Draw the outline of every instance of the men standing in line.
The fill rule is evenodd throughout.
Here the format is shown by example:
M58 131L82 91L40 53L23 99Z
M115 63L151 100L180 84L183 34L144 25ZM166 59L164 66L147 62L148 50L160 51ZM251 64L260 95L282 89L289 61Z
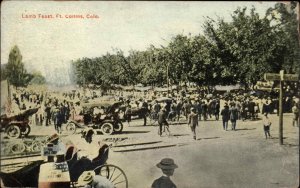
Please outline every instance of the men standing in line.
M197 115L196 110L195 108L191 108L191 112L188 117L188 124L190 127L193 134L193 139L196 140L196 126L198 126L198 113Z
M230 118L229 109L229 107L226 102L225 105L221 112L222 119L223 125L223 129L227 131L229 118Z

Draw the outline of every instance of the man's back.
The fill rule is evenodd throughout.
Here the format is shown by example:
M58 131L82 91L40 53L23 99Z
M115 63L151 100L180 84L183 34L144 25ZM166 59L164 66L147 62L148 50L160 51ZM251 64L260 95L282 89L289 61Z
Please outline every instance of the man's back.
M198 123L198 115L196 113L192 112L189 116L189 124L193 125L191 126L196 126Z
M161 110L158 114L158 123L164 123L166 120L166 113L162 111Z
M170 178L165 176L163 176L159 178L154 181L151 187L152 188L176 188L176 185L172 182Z

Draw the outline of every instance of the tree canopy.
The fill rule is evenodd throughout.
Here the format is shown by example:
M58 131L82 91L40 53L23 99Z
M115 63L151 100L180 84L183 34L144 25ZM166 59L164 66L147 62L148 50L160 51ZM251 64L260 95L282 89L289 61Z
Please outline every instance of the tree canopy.
M33 77L31 74L28 74L24 66L24 64L22 61L22 56L18 46L14 46L11 50L9 54L9 57L8 62L4 70L3 71L4 77L2 77L2 79L6 79L8 80L10 84L14 85L16 87L23 87L27 86Z
M147 50L141 51L132 50L126 57L122 50L116 49L114 54L108 54L95 58L82 58L73 62L76 78L78 84L114 84L133 85L139 83L146 85L163 85L168 83L177 84L181 82L193 82L201 86L214 86L220 84L233 84L240 83L248 88L256 84L257 81L262 80L264 72L273 72L277 73L282 69L289 73L299 73L299 43L297 27L296 9L295 2L288 6L280 3L269 9L263 17L259 16L254 7L250 9L244 8L239 8L231 14L232 21L226 22L223 18L213 19L208 17L203 25L204 34L199 34L194 36L179 34L172 38L167 45L157 47L150 45Z

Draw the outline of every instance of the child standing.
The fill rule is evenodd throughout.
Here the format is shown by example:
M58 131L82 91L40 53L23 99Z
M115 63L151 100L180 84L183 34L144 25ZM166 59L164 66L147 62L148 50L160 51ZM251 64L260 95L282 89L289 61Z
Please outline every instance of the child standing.
M270 138L271 137L270 132L270 127L272 123L271 122L268 117L268 114L266 113L264 113L263 122L264 127L264 131L266 139L269 137Z

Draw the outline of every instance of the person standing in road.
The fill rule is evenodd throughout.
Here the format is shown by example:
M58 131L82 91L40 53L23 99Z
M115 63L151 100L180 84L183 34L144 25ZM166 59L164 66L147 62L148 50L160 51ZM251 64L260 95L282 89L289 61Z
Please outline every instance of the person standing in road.
M215 106L214 111L215 109L214 114L217 121L219 120L220 106L220 101L218 100L216 100Z
M131 116L131 107L130 102L131 101L127 100L126 108L124 114L124 118L127 122L127 123L130 128Z
M235 104L234 103L231 107L230 112L230 119L232 127L232 131L233 129L235 132L236 128L236 122L238 118L238 112L236 106L235 108Z
M197 115L196 110L195 108L191 108L191 112L188 117L188 124L190 127L193 134L193 139L196 140L196 126L198 126L198 113Z
M299 126L299 107L298 109L296 102L292 108L293 118L293 125L294 127L296 123L296 126Z
M230 118L229 109L229 107L226 102L225 105L221 112L222 119L223 125L223 129L227 131L229 118Z
M182 107L183 103L182 105L182 100L179 100L177 103L176 107L177 121L179 121L181 113Z
M45 118L46 116L45 121L45 125L47 126L51 124L51 108L48 103L47 105L46 103L45 108Z
M162 128L163 124L166 124L168 127L167 117L166 110L164 107L158 114L158 118L159 130L159 134L161 137L162 133Z
M270 132L270 127L272 123L271 122L268 117L268 113L264 113L263 122L264 127L264 131L266 139L269 137L270 138L271 137Z

